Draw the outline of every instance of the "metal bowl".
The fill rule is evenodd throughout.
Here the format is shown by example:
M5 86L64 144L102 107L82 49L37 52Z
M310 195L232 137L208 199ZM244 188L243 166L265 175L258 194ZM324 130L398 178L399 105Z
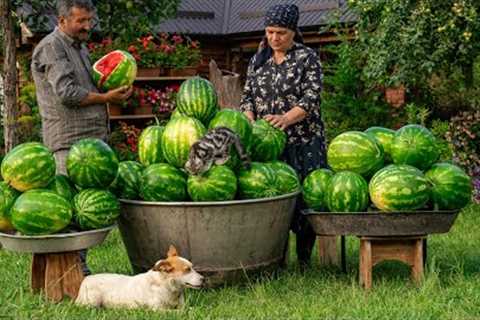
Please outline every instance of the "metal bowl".
M133 268L136 272L147 270L159 259L165 256L170 245L174 245L178 250L180 255L192 261L196 270L207 276L207 284L212 286L237 279L247 271L260 271L278 267L282 260L297 197L300 192L295 192L277 197L259 199L213 202L151 202L128 200L120 200L122 205L122 213L118 221L120 232L126 247L129 258Z
M108 234L116 225L113 225L108 227L100 229L86 231L76 232L57 234L37 236L31 236L1 233L0 234L0 242L3 246L3 248L11 251L37 253L50 253L76 251L92 247L102 243Z
M459 210L441 211L410 211L384 212L378 211L350 213L328 212L318 212L311 210L304 210L303 213L307 218L317 235L345 235L368 236L409 236L445 233L449 231L457 217Z

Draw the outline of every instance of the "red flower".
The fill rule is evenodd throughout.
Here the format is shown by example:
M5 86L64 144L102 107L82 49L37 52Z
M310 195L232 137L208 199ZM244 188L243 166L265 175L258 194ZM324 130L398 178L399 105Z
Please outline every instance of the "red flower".
M199 42L197 41L192 41L190 45L190 47L195 49L198 48L199 48Z
M174 35L172 38L172 40L173 40L175 44L179 44L183 42L184 41L182 37L178 35Z
M138 50L136 46L134 45L130 45L127 50L131 53L133 53L131 54L137 53Z
M153 36L146 36L148 37L144 37L140 38L140 42L141 42L145 50L146 49L147 49L151 41L152 39L153 41Z
M107 46L112 44L112 39L110 38L105 38L107 39L103 39L101 43L103 46Z

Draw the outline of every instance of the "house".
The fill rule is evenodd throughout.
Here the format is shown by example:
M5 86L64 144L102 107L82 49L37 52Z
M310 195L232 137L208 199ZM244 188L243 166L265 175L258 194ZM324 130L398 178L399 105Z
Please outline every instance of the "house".
M233 0L183 0L178 9L176 17L159 24L158 32L174 32L187 34L200 41L205 59L208 64L209 59L214 59L220 67L237 73L244 74L250 58L256 51L264 33L263 17L266 11L270 6L287 2L276 0L259 0L255 1ZM294 3L300 8L300 17L299 26L307 45L319 49L322 45L338 41L337 37L329 31L322 32L322 28L334 23L339 23L344 26L351 26L356 20L355 15L348 7L346 0L293 0L288 3ZM204 61L203 68L207 67Z

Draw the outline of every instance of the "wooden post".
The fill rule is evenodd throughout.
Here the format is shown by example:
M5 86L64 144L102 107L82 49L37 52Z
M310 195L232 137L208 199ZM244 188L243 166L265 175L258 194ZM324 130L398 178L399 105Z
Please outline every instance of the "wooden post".
M242 87L240 81L240 75L235 73L219 69L217 63L213 60L211 60L209 66L209 79L212 83L217 91L218 97L218 103L221 108L228 108L239 109L242 92Z
M340 266L340 257L338 253L338 249L337 242L338 236L317 236L318 252L320 265L330 266L331 265L335 265Z

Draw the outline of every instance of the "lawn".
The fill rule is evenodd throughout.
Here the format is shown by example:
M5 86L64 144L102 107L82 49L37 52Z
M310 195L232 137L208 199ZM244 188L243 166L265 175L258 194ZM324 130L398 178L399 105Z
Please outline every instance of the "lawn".
M247 279L243 285L198 291L189 290L186 294L186 306L183 310L158 313L145 310L101 310L74 306L68 301L57 304L47 303L41 295L32 295L29 291L28 275L30 260L29 254L20 254L0 250L0 319L179 319L382 319L480 319L480 205L472 205L461 213L449 234L430 236L428 263L424 281L418 289L409 280L408 268L400 263L390 262L382 264L375 268L373 279L373 290L367 293L358 286L358 240L350 236L347 243L348 273L344 274L335 268L319 268L315 255L311 268L304 272L299 269L292 253L288 268L271 278ZM120 235L116 231L111 233L104 244L91 250L89 257L89 265L94 273L106 272L132 273Z

